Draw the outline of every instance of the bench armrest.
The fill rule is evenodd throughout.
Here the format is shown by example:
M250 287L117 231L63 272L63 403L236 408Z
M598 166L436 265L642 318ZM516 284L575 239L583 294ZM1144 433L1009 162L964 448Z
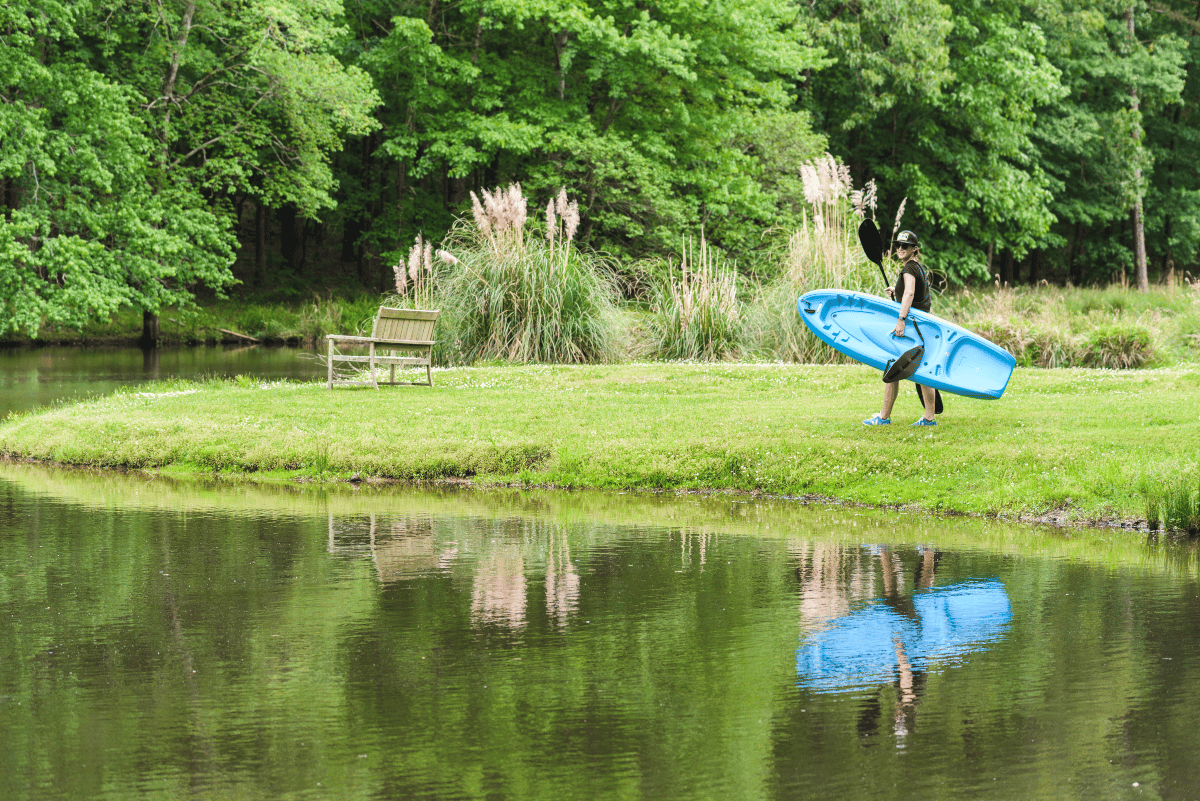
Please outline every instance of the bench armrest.
M372 343L390 345L403 345L424 346L433 345L437 341L399 340L391 340L360 336L347 335L327 334L325 339L330 340L366 344Z

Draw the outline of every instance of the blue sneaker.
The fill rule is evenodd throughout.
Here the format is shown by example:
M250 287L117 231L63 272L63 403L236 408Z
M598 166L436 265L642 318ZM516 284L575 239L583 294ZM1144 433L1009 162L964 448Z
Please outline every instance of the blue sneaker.
M875 413L872 417L862 420L863 425L871 426L878 425L890 425L890 418L882 418L879 413Z
M936 420L926 420L925 418L921 418L917 421L911 425L913 426L936 426L937 424Z

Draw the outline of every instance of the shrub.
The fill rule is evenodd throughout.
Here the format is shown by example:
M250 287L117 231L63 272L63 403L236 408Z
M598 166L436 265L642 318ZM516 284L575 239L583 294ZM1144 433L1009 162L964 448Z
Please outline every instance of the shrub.
M748 339L758 354L775 360L814 363L841 363L849 360L817 338L802 323L796 308L796 300L806 292L817 289L837 288L855 291L882 291L882 278L876 265L866 259L857 236L857 228L862 219L875 208L875 185L870 181L863 190L853 190L848 169L828 155L803 166L804 197L811 209L811 216L805 210L800 228L788 233L780 255L782 267L778 276L759 289L747 316ZM904 205L895 222L898 228Z
M684 241L678 271L670 264L668 274L653 290L650 314L647 323L652 339L653 354L661 358L706 361L734 358L741 354L742 308L737 296L737 271L733 264L723 264L720 255L709 248L702 234L698 250L693 246L689 254L688 242Z
M439 330L448 332L450 360L468 363L495 358L514 362L581 363L612 360L618 355L621 330L617 298L607 264L597 255L583 253L574 246L573 237L579 221L577 204L568 201L565 189L547 206L545 238L528 235L526 202L519 185L513 184L507 191L483 192L483 202L472 192L473 221L461 221L451 233L441 257L446 266L438 267L429 262L433 296L441 302L443 315Z
M1140 325L1128 323L1116 322L1101 325L1087 333L1080 349L1079 362L1085 366L1124 369L1139 367L1151 360L1154 354L1150 332Z

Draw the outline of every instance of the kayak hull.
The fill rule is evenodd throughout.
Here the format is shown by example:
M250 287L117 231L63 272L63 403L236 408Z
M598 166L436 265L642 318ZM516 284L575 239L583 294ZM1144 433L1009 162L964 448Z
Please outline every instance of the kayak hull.
M954 394L983 399L999 399L1005 391L1015 366L1015 357L986 339L937 316L910 308L904 336L894 336L893 331L898 317L900 304L893 300L863 293L837 290L816 290L799 297L797 306L801 319L816 336L838 351L862 363L883 371L906 352L923 343L914 326L914 320L924 338L924 352L921 364L909 379L918 384Z

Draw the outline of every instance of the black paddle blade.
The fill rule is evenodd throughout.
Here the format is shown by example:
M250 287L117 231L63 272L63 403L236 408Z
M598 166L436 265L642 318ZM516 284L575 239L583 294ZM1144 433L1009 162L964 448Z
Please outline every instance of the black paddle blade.
M873 220L864 218L858 229L858 235L865 254L869 260L881 266L883 254L883 243L879 232Z
M902 354L889 364L883 375L883 383L892 383L907 379L914 374L921 364L924 352L924 346L917 346Z

